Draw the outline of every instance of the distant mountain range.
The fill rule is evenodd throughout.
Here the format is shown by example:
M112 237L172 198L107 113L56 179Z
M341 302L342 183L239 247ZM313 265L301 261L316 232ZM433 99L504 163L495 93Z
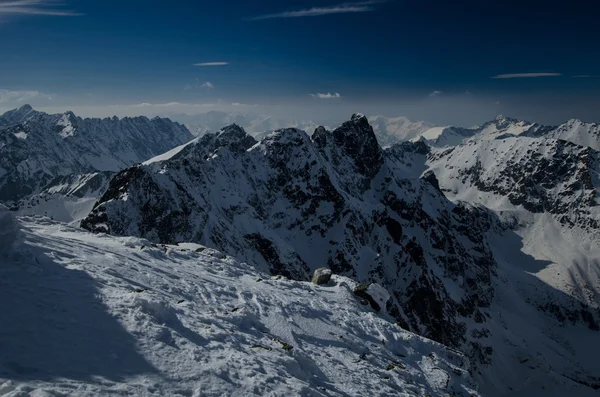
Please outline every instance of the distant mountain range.
M201 136L207 133L213 133L217 132L224 126L232 124L238 125L245 129L248 133L254 136L261 135L282 128L298 128L307 131L312 131L320 125L312 121L296 121L248 112L244 113L231 113L219 111L210 111L208 112L195 115L179 114L169 114L170 117L184 124L191 132L194 136Z
M428 145L438 147L457 145L473 137L477 139L493 139L506 135L538 136L542 135L600 149L600 126L595 123L586 123L580 120L571 120L558 126L546 126L526 121L500 116L477 127L440 126L424 121L415 122L405 117L388 117L380 115L368 116L368 120L372 127L379 143L384 148L400 142L420 139L426 141ZM218 132L223 126L234 124L239 125L249 134L258 139L273 131L283 128L295 128L303 130L310 134L321 124L313 121L296 121L251 113L231 113L215 111L195 115L173 114L173 118L185 124L194 136ZM333 126L324 125L328 128Z
M145 117L125 118L86 119L75 116L71 111L60 114L48 114L34 110L28 104L0 116L0 200L12 206L27 207L32 205L31 197L38 195L47 196L54 192L65 189L65 183L71 181L78 186L77 191L82 192L80 184L84 181L95 184L90 189L95 192L101 188L110 174L167 151L192 139L190 132L182 125L166 119L157 118L149 119ZM39 197L33 202L39 202L43 198ZM19 204L20 199L29 201Z

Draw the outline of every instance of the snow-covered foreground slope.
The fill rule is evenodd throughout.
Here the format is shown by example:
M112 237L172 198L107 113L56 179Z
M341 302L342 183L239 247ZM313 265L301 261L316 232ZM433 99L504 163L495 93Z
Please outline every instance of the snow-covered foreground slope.
M352 292L354 281L335 275L330 283L322 286L268 276L217 251L192 244L157 246L143 239L92 234L43 218L22 218L18 221L4 209L0 209L0 396L95 396L99 395L172 396L452 396L476 396L475 385L465 369L469 364L464 356L441 345L403 330L385 317L360 304Z

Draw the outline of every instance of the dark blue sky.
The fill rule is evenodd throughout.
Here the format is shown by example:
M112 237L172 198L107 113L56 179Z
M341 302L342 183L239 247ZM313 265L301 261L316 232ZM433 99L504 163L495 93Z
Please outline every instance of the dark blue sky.
M549 123L572 117L599 120L600 98L600 26L597 22L599 8L590 2L484 1L379 1L347 2L331 0L205 1L100 1L0 0L0 108L8 108L25 100L45 107L90 106L98 112L114 113L114 107L144 103L223 104L240 103L279 107L309 114L312 109L350 112L359 110L446 122L471 123L500 112ZM543 77L491 78L498 75L548 73ZM227 62L224 66L194 66L194 63Z

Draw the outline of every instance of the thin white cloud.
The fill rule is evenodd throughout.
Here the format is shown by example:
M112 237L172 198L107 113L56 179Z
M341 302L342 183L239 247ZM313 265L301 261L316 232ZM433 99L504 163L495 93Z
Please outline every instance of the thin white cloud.
M40 92L36 90L15 90L0 89L0 104L14 103L16 104L25 102L34 99L39 99L52 100L52 95L47 94Z
M212 83L207 81L207 82L204 83L200 86L203 88L210 89L214 89L215 87Z
M179 102L157 103L150 103L146 102L137 104L127 105L111 105L108 107L119 108L168 108L197 109L201 109L212 108L221 106L226 108L231 107L235 108L244 107L250 107L254 108L260 106L257 104L250 104L237 102L229 103L225 103L220 100L216 103L189 103Z
M229 64L229 62L205 62L203 63L197 63L192 66L196 66L205 67L214 66L224 66Z
M589 75L576 75L571 77L575 78L590 78L593 76Z
M332 6L324 7L314 7L300 10L288 11L278 13L262 15L251 18L251 20L260 20L280 18L288 18L311 17L349 13L357 13L374 11L375 9L374 5L387 2L387 0L374 0L370 1L364 1L360 2L344 3Z
M560 76L563 74L559 73L516 73L514 74L502 74L491 77L491 78L496 79L501 79L522 78L528 78L545 77L549 77Z
M207 107L211 107L215 105L213 104L189 104L178 102L169 102L167 103L143 103L131 105L128 106L131 107L138 108L161 107L169 107L186 106ZM113 106L122 107L127 107L128 105L122 106L124 105L115 105Z
M341 98L341 95L338 93L318 93L314 94L310 94L310 96L321 99L334 99Z
M434 97L439 96L442 94L443 94L443 92L438 90L435 90L429 94L430 97Z
M35 15L58 16L81 16L83 14L70 10L66 10L59 8L64 4L53 0L10 0L8 1L0 0L0 15Z
M257 107L260 105L256 104L248 104L236 102L232 103L231 102L231 106L238 107Z

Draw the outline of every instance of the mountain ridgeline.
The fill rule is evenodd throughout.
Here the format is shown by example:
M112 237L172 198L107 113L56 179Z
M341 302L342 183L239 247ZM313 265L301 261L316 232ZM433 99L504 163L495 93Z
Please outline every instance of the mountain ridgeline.
M139 117L118 119L118 118L93 119L76 117L71 111L60 114L48 114L34 110L27 104L20 108L7 112L0 117L0 201L11 204L63 182L65 176L88 174L102 172L115 172L167 151L192 139L190 132L183 126L167 119Z

